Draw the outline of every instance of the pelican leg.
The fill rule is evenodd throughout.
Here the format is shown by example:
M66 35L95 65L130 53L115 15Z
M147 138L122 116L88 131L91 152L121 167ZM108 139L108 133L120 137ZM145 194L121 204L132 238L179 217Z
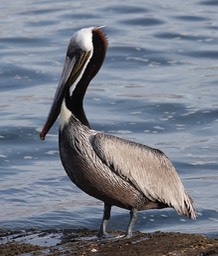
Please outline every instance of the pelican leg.
M125 236L125 238L130 238L132 235L132 230L137 218L137 210L138 209L134 208L132 210L131 208L130 215L130 219L127 229Z
M109 236L107 232L106 233L106 228L110 218L111 206L110 204L106 203L104 205L104 210L103 217L100 228L98 233L98 237L101 238L105 238Z

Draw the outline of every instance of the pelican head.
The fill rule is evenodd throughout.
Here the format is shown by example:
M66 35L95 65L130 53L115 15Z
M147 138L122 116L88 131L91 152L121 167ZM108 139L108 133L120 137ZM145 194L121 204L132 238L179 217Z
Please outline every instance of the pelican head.
M66 55L64 66L52 105L46 122L40 134L40 138L44 140L46 135L55 122L58 117L60 113L62 104L66 97L69 96L67 107L72 113L76 115L80 115L80 119L84 124L89 125L83 110L83 99L87 88L89 83L99 70L104 60L106 52L107 44L107 40L105 35L101 28L102 27L91 27L89 28L85 28L78 31L73 35L69 43Z

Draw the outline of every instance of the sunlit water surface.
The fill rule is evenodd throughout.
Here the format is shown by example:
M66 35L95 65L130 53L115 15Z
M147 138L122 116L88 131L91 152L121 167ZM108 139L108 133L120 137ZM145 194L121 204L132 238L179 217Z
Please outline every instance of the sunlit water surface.
M123 4L113 0L109 1L41 1L20 0L12 2L1 1L0 26L0 49L1 53L0 72L0 91L1 95L0 108L0 206L0 228L18 229L39 228L98 228L101 220L103 204L79 190L68 178L60 162L57 144L58 124L53 128L44 143L39 140L39 132L46 119L62 68L68 41L74 32L83 27L106 25L104 29L109 38L109 47L104 65L88 89L85 104L86 113L93 128L107 132L161 149L169 156L175 165L183 182L194 200L198 211L198 220L192 221L178 215L171 209L140 212L134 229L148 232L159 230L203 233L214 236L218 234L218 123L218 5L216 0L204 1L127 1ZM110 229L125 229L129 218L128 211L113 207Z

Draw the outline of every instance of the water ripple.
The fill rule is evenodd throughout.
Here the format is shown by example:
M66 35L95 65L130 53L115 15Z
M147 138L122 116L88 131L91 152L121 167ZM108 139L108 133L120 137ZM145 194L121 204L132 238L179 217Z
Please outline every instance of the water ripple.
M195 16L184 15L180 16L176 16L173 18L181 20L185 22L195 22L204 21L211 20L208 18L203 17L199 16Z
M120 21L121 25L122 24L133 26L137 26L135 25L142 26L155 26L160 25L165 23L163 21L156 18L151 18L141 17L139 18L135 18L123 20Z

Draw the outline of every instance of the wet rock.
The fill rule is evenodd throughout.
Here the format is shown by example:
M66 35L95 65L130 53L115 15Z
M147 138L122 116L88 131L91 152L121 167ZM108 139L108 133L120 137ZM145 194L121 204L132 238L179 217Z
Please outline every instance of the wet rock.
M46 255L50 256L69 255L81 255L96 256L111 255L116 256L129 255L134 256L138 255L161 256L201 256L218 255L218 238L208 238L202 235L196 234L185 234L172 232L166 233L161 232L147 233L135 232L132 238L128 239L122 239L122 232L117 231L111 232L112 238L99 240L96 236L97 232L96 230L81 229L82 230L45 230L47 231L32 230L20 232L4 231L0 231L0 236L1 242L0 249L1 255L13 256L14 255Z

